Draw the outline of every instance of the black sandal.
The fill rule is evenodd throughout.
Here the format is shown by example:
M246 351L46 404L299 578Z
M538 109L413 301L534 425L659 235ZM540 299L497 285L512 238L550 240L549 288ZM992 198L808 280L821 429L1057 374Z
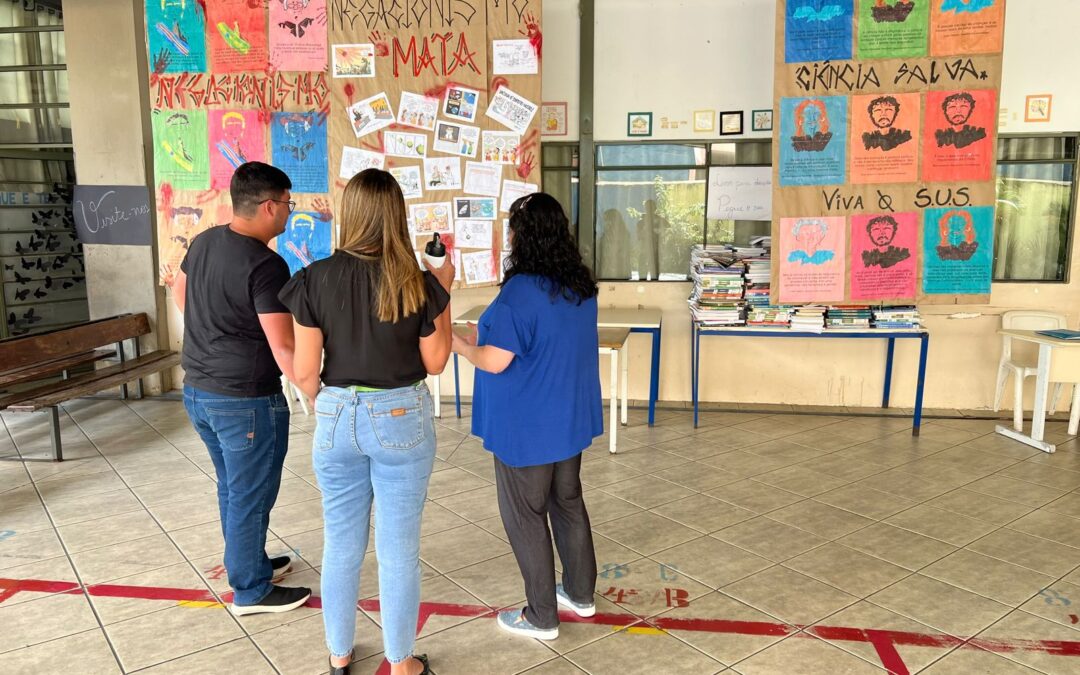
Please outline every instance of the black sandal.
M418 655L415 654L412 656L423 664L424 668L420 675L432 675L429 665L428 658L426 654L422 654Z
M329 675L350 675L350 671L352 654L350 651L350 662L344 666L334 666L330 657L328 655L328 663L330 667Z

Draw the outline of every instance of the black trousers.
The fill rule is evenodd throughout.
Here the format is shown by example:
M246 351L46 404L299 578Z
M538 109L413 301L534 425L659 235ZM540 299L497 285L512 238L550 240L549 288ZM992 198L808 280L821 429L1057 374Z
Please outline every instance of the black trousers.
M559 625L555 586L554 557L551 544L552 531L563 569L562 584L569 597L576 602L591 603L595 592L597 569L589 517L583 500L580 479L581 454L561 462L527 467L510 467L495 457L496 484L501 518L524 580L527 598L526 619L537 628L550 629ZM551 530L547 523L550 516Z

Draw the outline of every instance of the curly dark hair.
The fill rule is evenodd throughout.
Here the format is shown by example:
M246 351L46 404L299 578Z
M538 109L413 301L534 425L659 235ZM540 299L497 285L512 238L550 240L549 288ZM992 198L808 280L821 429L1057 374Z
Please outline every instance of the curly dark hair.
M551 195L541 192L519 198L511 205L509 225L513 238L513 245L509 255L503 283L520 274L531 274L547 279L552 300L561 295L565 300L580 302L598 295L598 288L592 273L584 263L571 233L568 220L560 203Z

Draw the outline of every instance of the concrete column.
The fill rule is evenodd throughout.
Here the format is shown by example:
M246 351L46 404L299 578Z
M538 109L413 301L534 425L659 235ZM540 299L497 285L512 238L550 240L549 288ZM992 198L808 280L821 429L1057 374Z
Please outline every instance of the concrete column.
M152 138L149 110L149 94L142 0L66 0L63 7L76 175L79 184L147 186L153 203ZM85 245L88 302L91 319L119 314L144 312L149 316L153 332L139 343L144 352L164 348L167 331L164 290L156 284L156 222L153 246ZM161 377L147 380L150 393L162 392Z

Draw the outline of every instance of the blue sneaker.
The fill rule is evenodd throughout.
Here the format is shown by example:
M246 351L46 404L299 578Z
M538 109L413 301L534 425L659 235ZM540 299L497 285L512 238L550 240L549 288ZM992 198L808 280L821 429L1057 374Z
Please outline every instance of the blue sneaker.
M585 618L591 617L595 615L595 603L590 603L586 604L573 601L567 594L564 589L562 584L556 585L556 595L558 604L563 606L573 611L579 616Z
M559 632L558 627L551 629L541 629L534 626L526 619L522 610L515 609L498 612L497 623L500 628L514 634L544 640L553 640L558 638Z

